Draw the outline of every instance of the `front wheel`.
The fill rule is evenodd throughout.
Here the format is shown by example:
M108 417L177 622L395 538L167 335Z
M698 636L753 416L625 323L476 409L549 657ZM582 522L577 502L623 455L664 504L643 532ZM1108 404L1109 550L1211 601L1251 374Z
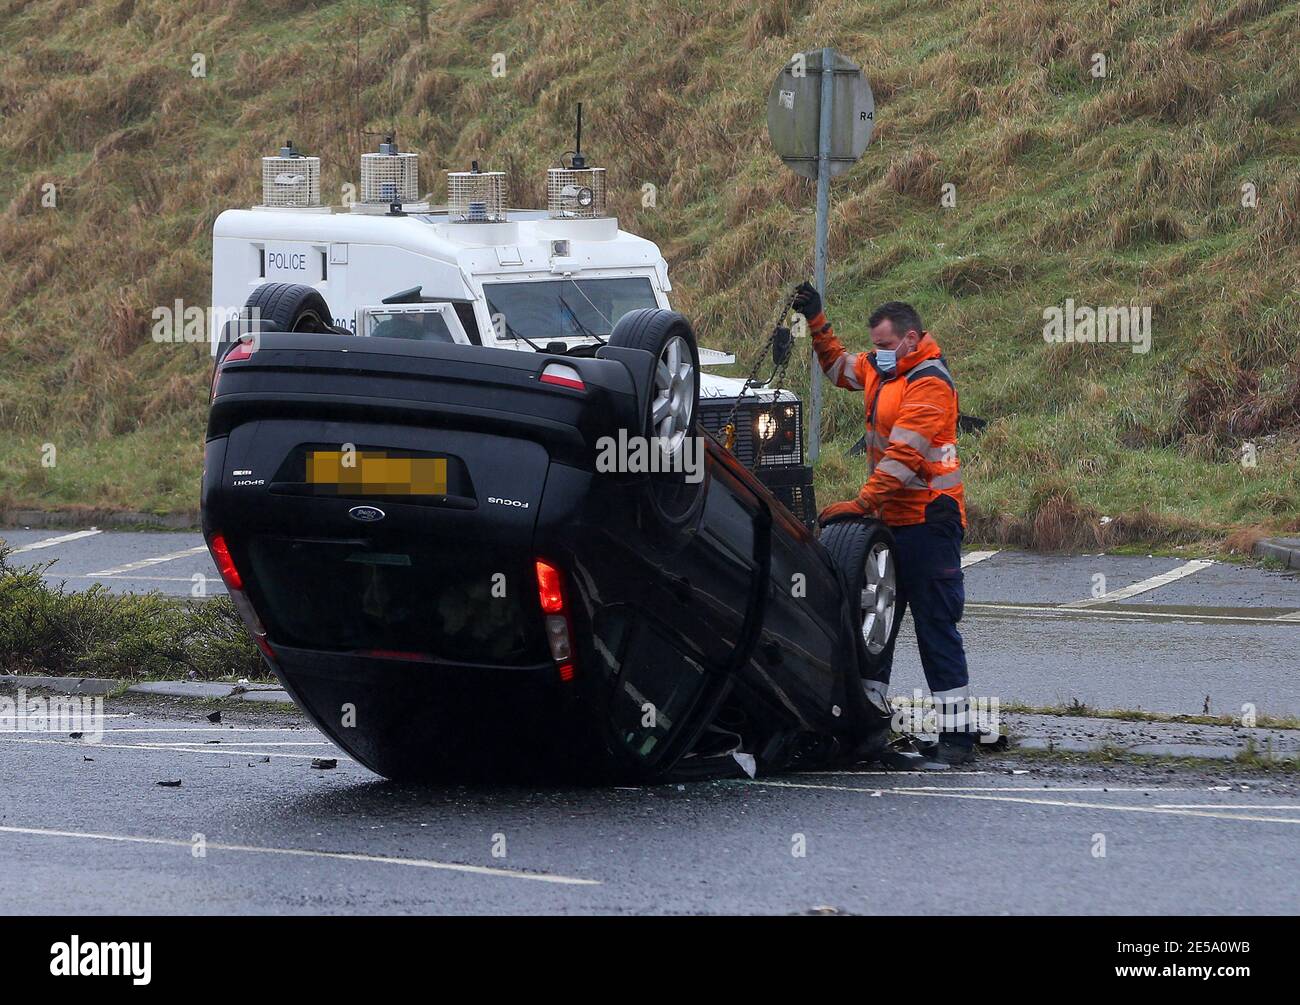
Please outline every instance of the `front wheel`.
M860 644L863 676L869 676L882 665L889 645L896 636L901 623L898 608L899 587L894 537L886 526L874 519L846 519L833 522L823 529L820 540L831 556L843 579Z

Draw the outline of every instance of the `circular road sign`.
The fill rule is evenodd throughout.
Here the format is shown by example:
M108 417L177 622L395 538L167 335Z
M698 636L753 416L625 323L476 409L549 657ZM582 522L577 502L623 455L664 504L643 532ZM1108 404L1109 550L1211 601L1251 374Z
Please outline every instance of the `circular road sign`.
M767 113L769 135L774 148L785 164L801 176L817 178L822 84L822 49L815 49L795 55L782 69L773 84L769 95ZM832 178L847 171L865 151L874 127L874 99L868 82L857 64L841 54L834 53L829 169Z

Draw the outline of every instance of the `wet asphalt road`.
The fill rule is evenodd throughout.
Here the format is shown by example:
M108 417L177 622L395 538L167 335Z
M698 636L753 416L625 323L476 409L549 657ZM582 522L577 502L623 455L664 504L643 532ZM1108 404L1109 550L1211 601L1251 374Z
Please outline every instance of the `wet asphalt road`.
M90 745L62 734L0 733L0 860L7 876L0 911L19 913L801 913L824 907L855 914L1124 913L1300 913L1300 784L1292 773L1250 778L1233 764L1197 769L1048 763L1014 754L982 759L975 772L922 775L869 771L643 788L569 789L410 787L384 782L343 756L298 715L268 708L228 707L219 726L207 723L208 706L134 697L111 700L104 740ZM1208 694L1212 711L1300 714L1300 618L1300 578L1248 567L1136 556L1047 556L1002 552L968 554L966 635L975 694L1048 705L1075 699L1098 706L1200 712ZM112 590L223 591L198 534L105 532L39 545L74 531L0 531L22 562L57 560L46 576L77 590L99 581ZM906 624L892 683L898 695L925 685ZM318 755L338 760L333 771L310 767Z
M1120 555L1053 556L1002 551L967 553L967 610L964 625L974 694L1043 707L1078 700L1096 707L1191 713L1210 711L1240 715L1245 704L1260 714L1300 716L1300 575L1221 563L1188 566L1195 559ZM55 561L45 576L77 590L98 582L115 591L157 590L177 596L220 595L225 592L198 533L101 532L68 538L86 532L0 528L0 537L21 551L10 559L17 564ZM894 693L905 695L925 686L908 618L903 627L893 679ZM1119 596L1097 603L1094 592ZM1126 591L1156 583L1129 596Z
M1193 769L1051 765L1009 756L982 759L979 770L940 776L873 772L793 775L766 780L605 789L421 788L386 783L338 754L298 715L267 709L228 709L220 726L206 721L207 706L127 697L110 701L101 744L47 734L0 734L0 857L5 873L0 912L25 914L196 913L800 913L827 907L854 914L1157 913L1268 914L1300 911L1300 787L1294 775L1252 777L1233 765ZM312 756L337 756L335 770L312 769Z

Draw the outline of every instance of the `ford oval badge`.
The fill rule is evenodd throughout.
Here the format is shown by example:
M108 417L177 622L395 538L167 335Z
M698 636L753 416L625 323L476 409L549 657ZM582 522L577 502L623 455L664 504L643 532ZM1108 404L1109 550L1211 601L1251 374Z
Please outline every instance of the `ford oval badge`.
M361 505L350 508L348 512L349 516L355 520L363 522L376 522L382 520L386 517L386 513L382 510L374 506L366 505Z

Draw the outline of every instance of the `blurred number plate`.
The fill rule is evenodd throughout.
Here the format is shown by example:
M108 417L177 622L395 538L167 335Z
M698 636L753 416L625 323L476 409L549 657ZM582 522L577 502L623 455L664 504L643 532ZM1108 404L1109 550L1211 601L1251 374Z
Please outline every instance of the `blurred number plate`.
M306 479L309 484L332 487L341 493L368 495L443 495L447 493L447 458L391 457L380 451L354 451L310 450L307 455Z

